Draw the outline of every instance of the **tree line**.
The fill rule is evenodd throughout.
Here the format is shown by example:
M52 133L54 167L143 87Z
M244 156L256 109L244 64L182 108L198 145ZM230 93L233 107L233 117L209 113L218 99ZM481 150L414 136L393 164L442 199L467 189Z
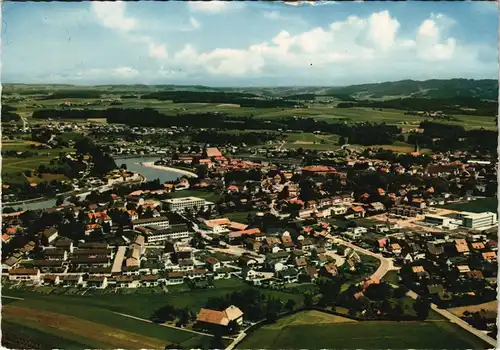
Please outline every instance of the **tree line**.
M235 93L206 91L163 91L142 95L141 99L171 100L175 103L218 103L237 104L243 107L265 108L282 107L293 107L299 103L279 98L267 99L262 98L254 94L248 93Z
M394 99L382 101L378 101L360 100L356 102L342 102L337 105L338 108L364 107L379 108L386 108L403 110L436 111L441 111L448 114L475 115L480 116L496 116L498 113L498 102L493 102L471 97L452 97L448 98L410 98Z

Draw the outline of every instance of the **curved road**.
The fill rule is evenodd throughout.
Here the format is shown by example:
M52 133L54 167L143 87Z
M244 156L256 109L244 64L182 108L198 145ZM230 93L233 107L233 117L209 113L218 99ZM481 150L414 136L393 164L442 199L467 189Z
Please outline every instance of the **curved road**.
M389 271L398 269L393 264L392 259L389 259L348 242L341 239L330 237L333 241L351 248L364 254L372 256L379 259L382 263L371 277L374 280L380 280ZM431 309L443 316L451 322L456 324L471 333L478 337L493 347L497 349L497 341L480 330L473 327L463 320L446 310L438 308L436 304L431 304ZM412 291L410 291L406 294L413 299L417 299L419 295Z
M381 255L355 245L351 243L338 238L330 237L336 243L338 243L348 247L354 250L373 257L380 259L381 263L377 270L372 274L371 279L373 280L380 281L385 275L388 271L395 270L399 270L394 265L392 259L386 258Z

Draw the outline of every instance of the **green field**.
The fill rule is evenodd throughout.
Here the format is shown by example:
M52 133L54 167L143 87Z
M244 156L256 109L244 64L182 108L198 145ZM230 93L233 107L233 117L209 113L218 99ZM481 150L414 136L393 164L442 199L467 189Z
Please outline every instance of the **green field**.
M247 211L243 212L238 212L226 213L222 215L222 216L227 218L232 221L240 223L247 224L248 222L248 217L249 213L255 214L258 211Z
M242 349L300 349L304 348L313 349L406 349L410 348L417 349L446 349L489 348L481 340L463 330L458 326L446 321L408 322L375 321L345 322L339 317L336 322L311 318L311 314L305 313L301 321L301 316L293 315L280 320L276 324L266 325L248 335L238 347Z
M121 337L137 337L137 341L143 337L165 345L170 343L179 344L186 342L200 346L204 343L209 342L210 337L195 334L175 329L169 328L122 316L114 313L109 309L93 306L88 297L86 304L82 301L78 302L61 297L31 297L33 298L18 301L7 306L16 308L9 313L10 309L3 310L3 320L36 330L54 336L62 337L67 340L88 343L91 347L106 348L116 344L114 340L110 338L108 343L106 337L93 338L91 334L86 334L85 329L78 329L78 324L82 322L82 328L86 326L101 327L110 332L122 332ZM60 332L56 329L57 323L64 323L67 328L68 332ZM39 319L44 319L48 322L37 322L34 315L39 315Z
M214 280L215 289L200 289L190 290L186 284L169 286L168 285L169 293L151 294L146 295L135 292L128 294L119 295L113 294L91 295L82 295L84 296L42 294L35 291L28 291L3 288L3 295L25 298L25 301L56 302L66 305L74 305L82 307L86 306L123 313L142 318L148 319L155 310L167 304L180 308L188 307L197 313L206 303L210 298L222 296L247 287L249 286L239 279ZM263 290L263 294L270 294L277 298L284 300L293 299L299 303L302 301L302 295L288 293L277 291Z
M483 212L488 211L496 213L498 209L498 198L487 197L489 198L483 198L468 202L464 203L450 203L440 207L448 209L463 211L474 212Z
M252 116L260 118L266 118L301 116L307 116L326 121L337 122L346 118L351 122L361 122L365 121L376 122L384 122L397 125L404 128L415 127L426 118L412 115L405 115L403 110L385 109L381 110L364 107L344 108L336 108L337 102L326 105L313 104L306 108L263 108L237 107L225 104L209 103L174 103L170 101L162 101L151 99L123 99L120 108L154 108L160 112L172 115L191 113L222 112L237 116ZM460 115L452 115L458 121L439 121L445 123L464 125L466 129L483 127L487 129L496 129L495 123L492 117ZM95 102L95 99L72 98L67 99L39 100L35 102L45 108L54 108L68 100L75 102ZM40 108L32 106L35 101L27 101L23 102L10 102L9 105L18 108L18 112L30 116L31 112ZM113 106L106 104L99 104L86 107L93 109L106 109ZM120 96L121 92L116 90L116 96Z
M187 307L197 314L210 298L219 297L247 287L241 280L235 279L213 281L216 288L208 289L191 290L185 285L169 286L169 293L149 294L135 293L119 295L115 294L96 294L80 296L66 295L43 294L36 291L3 288L2 292L6 295L24 298L24 300L1 299L8 302L9 308L7 314L3 314L3 320L22 327L25 331L33 334L32 338L38 339L37 334L47 333L51 337L64 337L60 344L67 344L71 348L72 342L96 348L120 347L116 339L108 343L104 338L98 338L86 339L81 330L77 329L78 322L82 322L89 327L107 326L108 332L122 332L121 338L134 338L133 334L143 336L152 344L159 342L179 344L184 348L193 348L206 347L211 338L181 330L164 327L116 314L115 312L126 314L144 319L148 319L157 308L169 304L177 308ZM263 293L285 301L293 298L299 305L303 297L299 294L294 294L278 291L264 290ZM65 323L69 333L62 333L53 327L59 323ZM51 322L36 322L37 318L43 317Z
M49 333L41 331L35 328L32 328L26 325L22 325L4 320L3 319L1 324L3 337L2 341L2 345L8 348L14 348L19 344L7 342L4 335L15 337L15 340L21 339L23 340L27 340L40 345L44 348L50 348L57 346L62 349L82 349L92 347L92 342L86 341L80 342L63 337L53 335Z

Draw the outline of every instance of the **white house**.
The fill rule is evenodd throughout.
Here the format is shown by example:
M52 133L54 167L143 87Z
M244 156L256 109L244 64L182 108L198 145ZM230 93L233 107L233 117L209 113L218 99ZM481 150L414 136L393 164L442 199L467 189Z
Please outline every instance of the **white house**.
M40 280L40 270L36 269L19 268L16 268L9 270L8 274L9 276L9 280L18 281L24 281L39 282Z

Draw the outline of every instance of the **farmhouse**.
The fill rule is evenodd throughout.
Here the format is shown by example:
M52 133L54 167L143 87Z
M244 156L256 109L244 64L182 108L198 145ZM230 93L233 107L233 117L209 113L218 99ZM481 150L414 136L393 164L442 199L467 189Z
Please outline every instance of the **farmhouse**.
M222 311L213 310L209 309L201 309L197 317L196 322L196 326L200 328L206 328L214 330L221 329L231 329L238 325L241 325L243 321L243 312L237 307L232 305Z

